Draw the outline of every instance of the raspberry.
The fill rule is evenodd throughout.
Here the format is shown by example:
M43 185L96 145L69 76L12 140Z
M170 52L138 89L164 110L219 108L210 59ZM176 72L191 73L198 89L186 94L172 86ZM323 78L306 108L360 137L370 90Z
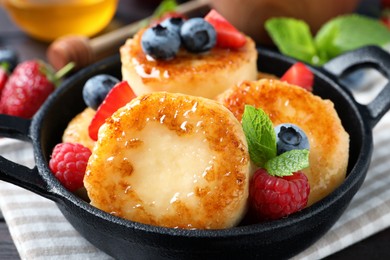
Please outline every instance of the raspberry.
M74 143L60 143L55 146L53 150L49 164L49 168L60 182L70 191L74 191L78 189L83 187L83 180L88 160L91 154L90 149L80 144Z
M279 219L287 216L302 209L307 205L308 197L310 190L309 184L306 175L299 171L290 176L278 177L269 175L266 170L261 168L255 172L250 185L250 195L251 207L254 213L259 220L270 220Z

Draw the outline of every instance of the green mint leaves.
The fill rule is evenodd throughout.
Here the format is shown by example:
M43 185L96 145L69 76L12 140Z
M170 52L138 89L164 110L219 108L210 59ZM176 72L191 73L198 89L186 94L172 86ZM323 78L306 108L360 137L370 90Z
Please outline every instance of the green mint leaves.
M323 25L314 37L311 33L309 27L306 22L292 18L271 18L266 21L265 27L270 36L280 51L284 54L306 62L311 64L320 66L329 60L347 51L350 51L363 46L370 45L384 46L385 44L390 43L390 31L379 20L356 14L350 14L337 17L332 19Z
M249 153L252 161L259 166L264 165L267 161L276 156L276 138L271 120L269 118L263 110L257 109L252 106L246 105L242 119L242 124L244 131L247 140Z
M252 162L258 166L266 169L270 175L277 176L284 176L291 175L295 172L309 166L309 150L295 150L289 151L277 156L276 137L272 122L266 113L262 110L246 104L242 119L242 125L247 140L249 153Z
M292 18L272 18L267 20L265 24L265 28L271 37L273 41L278 48L280 52L284 54L306 62L315 65L323 63L325 61L320 61L317 49L315 45L314 40L311 34L309 26L303 21Z
M320 56L327 60L339 55L344 52L348 51L368 45L374 45L383 46L390 42L390 30L378 20L360 15L354 14L353 15L341 16L333 19L322 26L316 35L315 40Z
M270 175L275 176L281 176L279 177L285 176L292 175L292 173L308 167L309 165L309 150L291 150L271 159L265 163L264 167Z

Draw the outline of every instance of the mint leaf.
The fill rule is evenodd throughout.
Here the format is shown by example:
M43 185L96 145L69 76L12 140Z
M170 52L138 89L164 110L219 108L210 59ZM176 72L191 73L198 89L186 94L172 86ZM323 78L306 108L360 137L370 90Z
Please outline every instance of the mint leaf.
M302 20L290 18L272 18L267 20L265 24L266 30L281 53L288 56L304 61L313 65L321 65L333 58L345 52L369 45L376 45L382 47L390 42L390 30L377 19L372 18L362 15L352 14L337 17L332 19L323 25L313 39L308 24Z
M372 45L383 46L390 42L390 30L377 19L371 18L362 15L354 14L349 15L344 15L333 19L323 25L315 36L315 43L320 53L321 58L328 60L347 51L349 51L368 45Z
M245 135L247 140L249 153L251 159L258 167L263 167L268 160L276 156L277 149L276 148L276 135L271 121L267 114L262 110L246 104L244 111L242 119L242 124Z
M321 61L318 55L314 40L309 27L307 23L301 20L296 19L292 18L271 18L266 21L265 26L266 30L281 53L311 64L315 65L319 65L325 62Z
M283 176L293 175L294 172L301 170L309 166L309 150L303 149L305 150L291 150L284 153L267 161L264 167L270 175L282 177Z

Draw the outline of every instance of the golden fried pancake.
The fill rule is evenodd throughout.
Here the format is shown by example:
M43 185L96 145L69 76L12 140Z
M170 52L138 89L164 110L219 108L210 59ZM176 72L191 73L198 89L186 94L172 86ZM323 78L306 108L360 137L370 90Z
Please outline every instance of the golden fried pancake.
M144 30L140 30L133 38L127 40L125 44L120 48L120 52L122 67L122 74L123 80L127 80L134 91L138 95L158 91L164 91L213 98L228 88L244 80L257 80L257 52L253 40L248 38L245 46L239 49L214 48L206 53L199 54L191 53L183 49L179 51L178 55L170 61L156 60L145 54L142 50L140 40Z
M92 119L96 112L91 108L87 107L87 108L73 118L69 123L63 134L62 139L63 142L79 143L92 150L95 143L89 136L88 131L88 127Z
M249 173L250 161L245 136L239 122L229 110L216 101L199 97L170 93L154 92L136 98L113 114L99 130L98 140L88 163L84 183L93 206L120 217L143 223L161 226L191 229L218 229L231 227L237 224L245 214L248 197Z
M218 100L232 112L240 121L246 104L252 105L258 108L262 108L270 117L275 126L282 123L292 123L297 125L304 130L309 139L310 147L310 167L304 170L309 180L311 191L309 197L308 205L315 203L326 196L342 183L345 178L347 167L349 152L349 135L344 129L332 102L329 100L324 100L303 89L303 88L285 83L278 80L263 79L251 82L247 81L227 91L218 97Z

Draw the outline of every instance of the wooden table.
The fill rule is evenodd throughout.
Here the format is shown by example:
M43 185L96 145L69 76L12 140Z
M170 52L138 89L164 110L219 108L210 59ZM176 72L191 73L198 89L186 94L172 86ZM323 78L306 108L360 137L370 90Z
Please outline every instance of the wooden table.
M34 40L23 33L10 21L4 10L0 8L0 47L11 47L18 51L21 60L25 60L35 58L46 60L46 50L48 44ZM327 259L390 259L390 228L385 230L331 256ZM153 8L150 3L158 1L149 1L150 4L140 3L143 1L121 0L119 9L114 20L114 24L126 24L139 19L148 15L152 12ZM7 225L3 217L0 217L0 259L20 259L19 255L16 249L8 230Z

